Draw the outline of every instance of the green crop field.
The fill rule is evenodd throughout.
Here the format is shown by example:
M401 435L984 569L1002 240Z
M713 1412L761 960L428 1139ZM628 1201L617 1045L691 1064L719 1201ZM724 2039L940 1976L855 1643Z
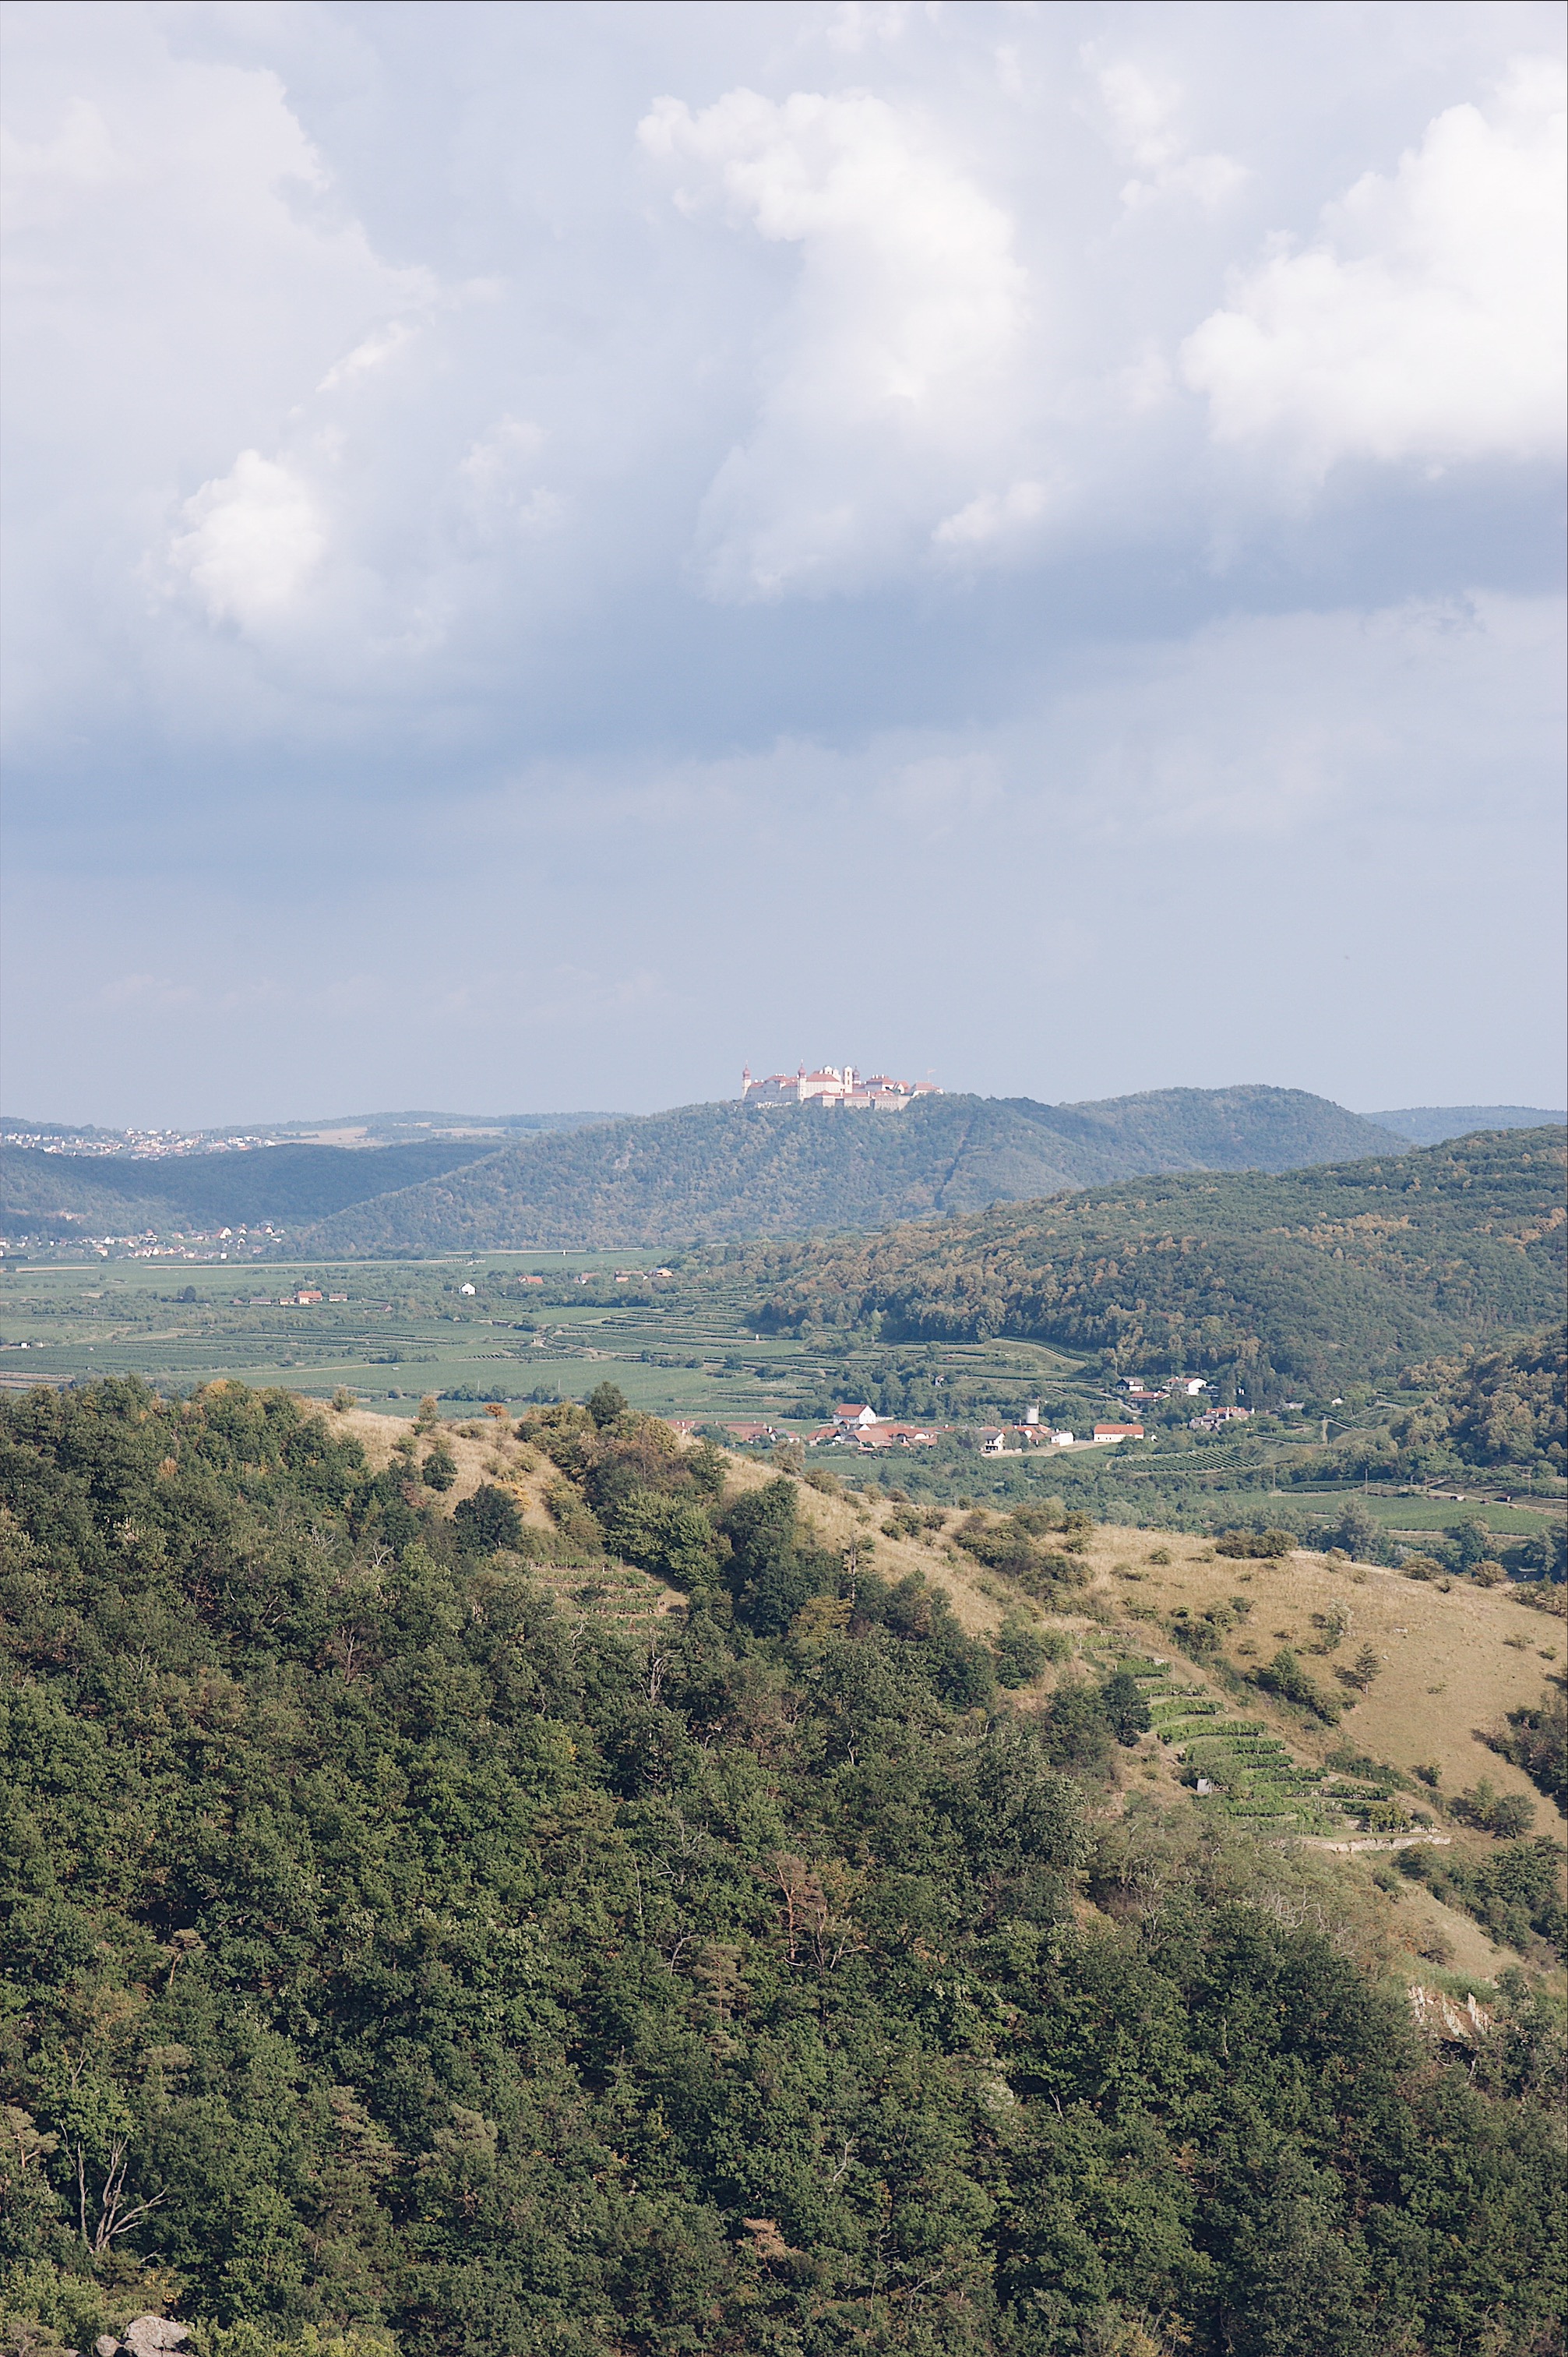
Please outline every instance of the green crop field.
M1529 1534L1541 1529L1542 1512L1559 1510L1544 1501L1541 1507L1521 1508L1498 1501L1492 1492L1496 1486L1508 1487L1506 1473L1498 1478L1477 1474L1475 1491L1459 1486L1460 1495L1441 1498L1370 1494L1363 1501L1373 1518L1390 1529L1403 1534L1436 1533L1452 1528L1470 1515L1477 1504L1483 1507L1483 1519L1489 1529L1504 1534Z
M533 1304L521 1279L543 1272L556 1295L564 1277L614 1278L626 1254L552 1253L419 1263L193 1265L184 1262L9 1265L0 1272L0 1384L133 1372L179 1389L222 1376L325 1396L340 1384L355 1389L366 1407L401 1414L427 1392L521 1402L541 1393L583 1397L600 1380L618 1382L633 1405L670 1416L765 1419L790 1431L809 1427L828 1394L842 1396L854 1360L811 1350L790 1337L757 1336L743 1323L749 1290L669 1286L655 1301ZM1027 1344L952 1345L939 1355L952 1377L1026 1390L1080 1377L1069 1355ZM286 1307L280 1297L306 1285L347 1299ZM467 1400L447 1398L447 1412L461 1415Z

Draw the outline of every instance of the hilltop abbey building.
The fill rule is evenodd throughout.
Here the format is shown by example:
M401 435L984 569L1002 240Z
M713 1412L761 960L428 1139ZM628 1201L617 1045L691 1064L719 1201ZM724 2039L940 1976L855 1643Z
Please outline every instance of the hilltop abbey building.
M743 1073L742 1102L759 1106L812 1103L852 1109L903 1111L919 1096L941 1092L932 1082L904 1082L881 1074L864 1076L852 1066L809 1071L802 1063L795 1074L779 1073L755 1080L747 1065Z

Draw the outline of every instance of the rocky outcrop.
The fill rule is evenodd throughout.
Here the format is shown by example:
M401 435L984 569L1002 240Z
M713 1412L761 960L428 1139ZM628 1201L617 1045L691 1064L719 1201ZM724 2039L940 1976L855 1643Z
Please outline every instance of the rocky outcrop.
M95 2357L159 2357L159 2352L179 2352L189 2339L188 2329L178 2323L149 2313L129 2321L120 2338L106 2332L93 2343Z
M1492 2025L1492 2011L1479 2005L1473 1993L1460 2000L1427 1985L1412 1984L1408 1993L1417 2025L1427 2033L1448 2044L1477 2046Z

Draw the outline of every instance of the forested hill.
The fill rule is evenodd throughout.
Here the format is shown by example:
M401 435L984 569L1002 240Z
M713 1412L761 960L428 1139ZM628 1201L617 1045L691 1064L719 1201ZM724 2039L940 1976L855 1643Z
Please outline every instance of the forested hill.
M718 1451L682 1452L653 1420L567 1410L544 1426L560 1531L641 1527L684 1564L685 1610L620 1630L583 1585L563 1612L531 1570L505 1491L490 1487L446 1517L410 1462L381 1473L291 1395L219 1384L179 1403L113 1382L0 1402L0 1924L9 2001L0 2051L0 2350L53 2357L178 2300L192 2357L1549 2357L1563 2301L1554 2007L1520 1968L1485 1995L1496 2026L1462 2059L1417 2030L1405 1988L1380 1978L1381 1913L1337 1864L1153 1790L1133 1763L1159 1770L1137 1674L1100 1648L1019 1710L996 1692L1007 1657L965 1630L933 1581L878 1577L864 1534L847 1553L825 1546L789 1480L743 1488ZM1512 1842L1486 1861L1499 1908L1541 1888L1540 1846Z
M1560 1313L1564 1258L1563 1133L1551 1129L1488 1133L1441 1146L1286 1174L1167 1177L841 1243L752 1248L746 1271L757 1287L760 1326L871 1330L890 1338L982 1340L1008 1335L1114 1352L1124 1368L1149 1373L1196 1368L1245 1368L1255 1401L1296 1384L1327 1391L1335 1376L1374 1374L1445 1350L1539 1328ZM740 1272L725 1258L725 1285Z
M493 1150L489 1144L435 1140L355 1150L319 1145L281 1145L245 1151L156 1157L76 1155L15 1146L0 1147L0 1218L11 1231L119 1233L151 1229L300 1223L456 1169Z
M1217 1091L1171 1090L1077 1106L951 1094L923 1100L898 1116L713 1103L534 1140L491 1155L466 1168L341 1213L300 1240L300 1248L324 1255L414 1255L521 1245L667 1249L681 1241L874 1228L899 1220L963 1211L1149 1172L1201 1169L1276 1169L1397 1148L1398 1141L1359 1116L1305 1092L1254 1086Z

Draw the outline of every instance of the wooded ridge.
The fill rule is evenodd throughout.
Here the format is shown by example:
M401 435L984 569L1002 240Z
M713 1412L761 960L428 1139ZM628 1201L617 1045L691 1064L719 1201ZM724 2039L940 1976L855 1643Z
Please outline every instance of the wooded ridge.
M961 1211L1156 1170L1275 1168L1398 1148L1399 1140L1338 1107L1301 1092L1247 1087L1219 1091L1176 1090L1073 1107L952 1094L925 1099L897 1115L713 1103L529 1142L324 1222L299 1241L300 1248L325 1255L416 1255L527 1244L665 1249L684 1240L874 1228L893 1221Z
M1563 1135L1550 1129L1492 1133L1440 1146L1283 1174L1159 1177L945 1221L901 1225L879 1236L750 1248L740 1262L729 1252L714 1273L732 1287L742 1275L757 1286L758 1329L870 1330L885 1337L983 1340L1006 1335L1107 1351L1130 1370L1153 1373L1210 1366L1245 1369L1259 1399L1294 1382L1321 1391L1337 1371L1373 1375L1494 1334L1537 1329L1559 1310L1564 1265Z

